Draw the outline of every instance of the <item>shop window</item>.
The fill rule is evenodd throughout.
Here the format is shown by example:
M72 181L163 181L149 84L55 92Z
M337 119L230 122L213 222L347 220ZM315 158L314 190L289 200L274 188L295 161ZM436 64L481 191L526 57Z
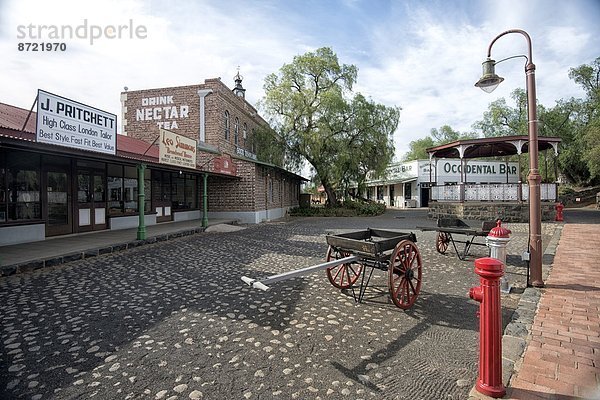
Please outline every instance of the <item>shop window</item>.
M384 197L384 187L382 186L378 186L377 189L377 199L378 201L382 201Z
M144 182L144 208L145 212L148 212L152 211L151 208L151 185L150 172L147 168L145 172L146 172Z
M174 210L178 209L182 209L186 208L185 205L185 195L184 191L185 181L183 174L176 174L172 176L173 185L172 188L172 207Z
M109 164L108 169L107 185L109 204L109 215L114 215L133 214L138 212L138 195L137 172L136 167L113 165Z
M164 201L171 201L172 192L171 183L171 173L167 172L162 172L162 176L160 184L161 186L160 190L161 196L161 200Z
M88 203L92 201L92 193L89 191L91 178L89 171L82 171L78 173L77 178L78 191L77 192L77 201L80 203Z
M224 114L225 124L225 132L224 130L225 136L225 140L227 140L228 142L230 135L230 116L228 111L226 110Z
M234 144L237 146L239 142L239 120L236 116L234 124Z
M125 213L129 214L138 212L138 185L137 179L131 178L124 178L123 182L124 188L124 201Z
M109 215L119 215L123 214L123 177L109 176L107 179L107 185L109 197Z
M171 178L173 182L172 197L172 206L174 210L181 210L194 209L198 208L197 197L197 177L190 174L173 174Z
M105 195L105 190L104 186L103 177L101 176L95 175L94 178L93 186L94 194L94 201L99 202L103 202L106 200Z
M123 202L123 166L117 165L109 164L107 168L107 186L109 215L122 215L124 211Z
M6 172L5 163L2 155L0 155L0 223L7 221L7 211L6 206L7 208L6 200L7 196L6 191L7 193L6 178Z
M412 197L412 184L409 182L404 184L404 196L405 200L411 199Z
M124 192L124 210L126 214L137 213L138 211L138 186L137 171L137 167L126 166L124 169L123 192Z
M5 221L19 221L41 219L40 180L40 156L34 154L15 151L6 155L6 167L1 174L3 182L0 186L2 190L0 197L0 204L2 204L0 211L0 222Z
M187 175L185 183L185 197L186 203L189 208L198 208L198 193L197 176Z

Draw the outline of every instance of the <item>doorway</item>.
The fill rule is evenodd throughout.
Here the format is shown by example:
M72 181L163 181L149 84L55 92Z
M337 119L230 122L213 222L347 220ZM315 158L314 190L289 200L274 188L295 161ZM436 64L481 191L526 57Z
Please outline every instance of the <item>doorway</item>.
M421 188L421 207L428 207L429 200L430 196L430 188Z
M151 179L152 184L151 197L152 210L156 212L156 223L167 222L172 220L172 202L171 195L172 191L176 191L176 186L171 186L171 175L169 172L152 170Z
M70 191L70 165L45 165L43 168L43 204L45 204L43 217L46 222L46 237L73 233L73 225L71 209L72 205L72 197Z
M76 209L77 225L77 231L82 232L106 229L107 225L106 220L106 175L104 170L94 169L86 169L78 168L76 186L77 184L77 205Z

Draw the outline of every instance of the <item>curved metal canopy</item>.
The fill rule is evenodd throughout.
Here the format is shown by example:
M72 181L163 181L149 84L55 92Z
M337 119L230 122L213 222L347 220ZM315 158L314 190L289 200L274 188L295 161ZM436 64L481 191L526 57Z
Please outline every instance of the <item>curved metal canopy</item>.
M525 135L519 136L508 136L461 140L425 149L429 154L430 158L473 158L496 157L527 153L529 149L529 138ZM538 151L553 149L555 154L558 154L558 145L562 139L558 137L546 137L538 136Z

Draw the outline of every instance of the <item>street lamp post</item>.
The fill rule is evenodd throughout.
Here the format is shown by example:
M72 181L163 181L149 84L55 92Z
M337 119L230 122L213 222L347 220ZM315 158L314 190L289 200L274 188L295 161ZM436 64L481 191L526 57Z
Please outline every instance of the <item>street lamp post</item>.
M538 168L538 137L537 128L538 124L536 106L535 67L532 61L532 48L531 39L527 32L519 29L512 29L502 33L494 38L488 48L487 59L483 64L483 77L474 85L489 93L493 91L504 79L495 74L495 61L491 59L491 48L500 37L510 33L520 33L526 38L528 46L528 54L527 63L525 67L528 111L529 163L530 168L528 177L529 191L529 229L530 233L529 242L530 269L531 275L531 284L536 287L544 287L542 276L542 251L541 228L541 197L540 186L541 178Z

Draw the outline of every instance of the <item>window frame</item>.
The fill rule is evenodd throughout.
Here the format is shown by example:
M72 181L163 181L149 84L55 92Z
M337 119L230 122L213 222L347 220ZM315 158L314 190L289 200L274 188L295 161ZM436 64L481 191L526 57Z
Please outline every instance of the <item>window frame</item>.
M239 143L239 130L240 122L238 117L235 117L234 122L234 143L237 147Z
M225 119L224 123L225 127L224 131L225 139L226 140L228 141L230 136L230 115L228 110L225 110L224 115L224 119Z

